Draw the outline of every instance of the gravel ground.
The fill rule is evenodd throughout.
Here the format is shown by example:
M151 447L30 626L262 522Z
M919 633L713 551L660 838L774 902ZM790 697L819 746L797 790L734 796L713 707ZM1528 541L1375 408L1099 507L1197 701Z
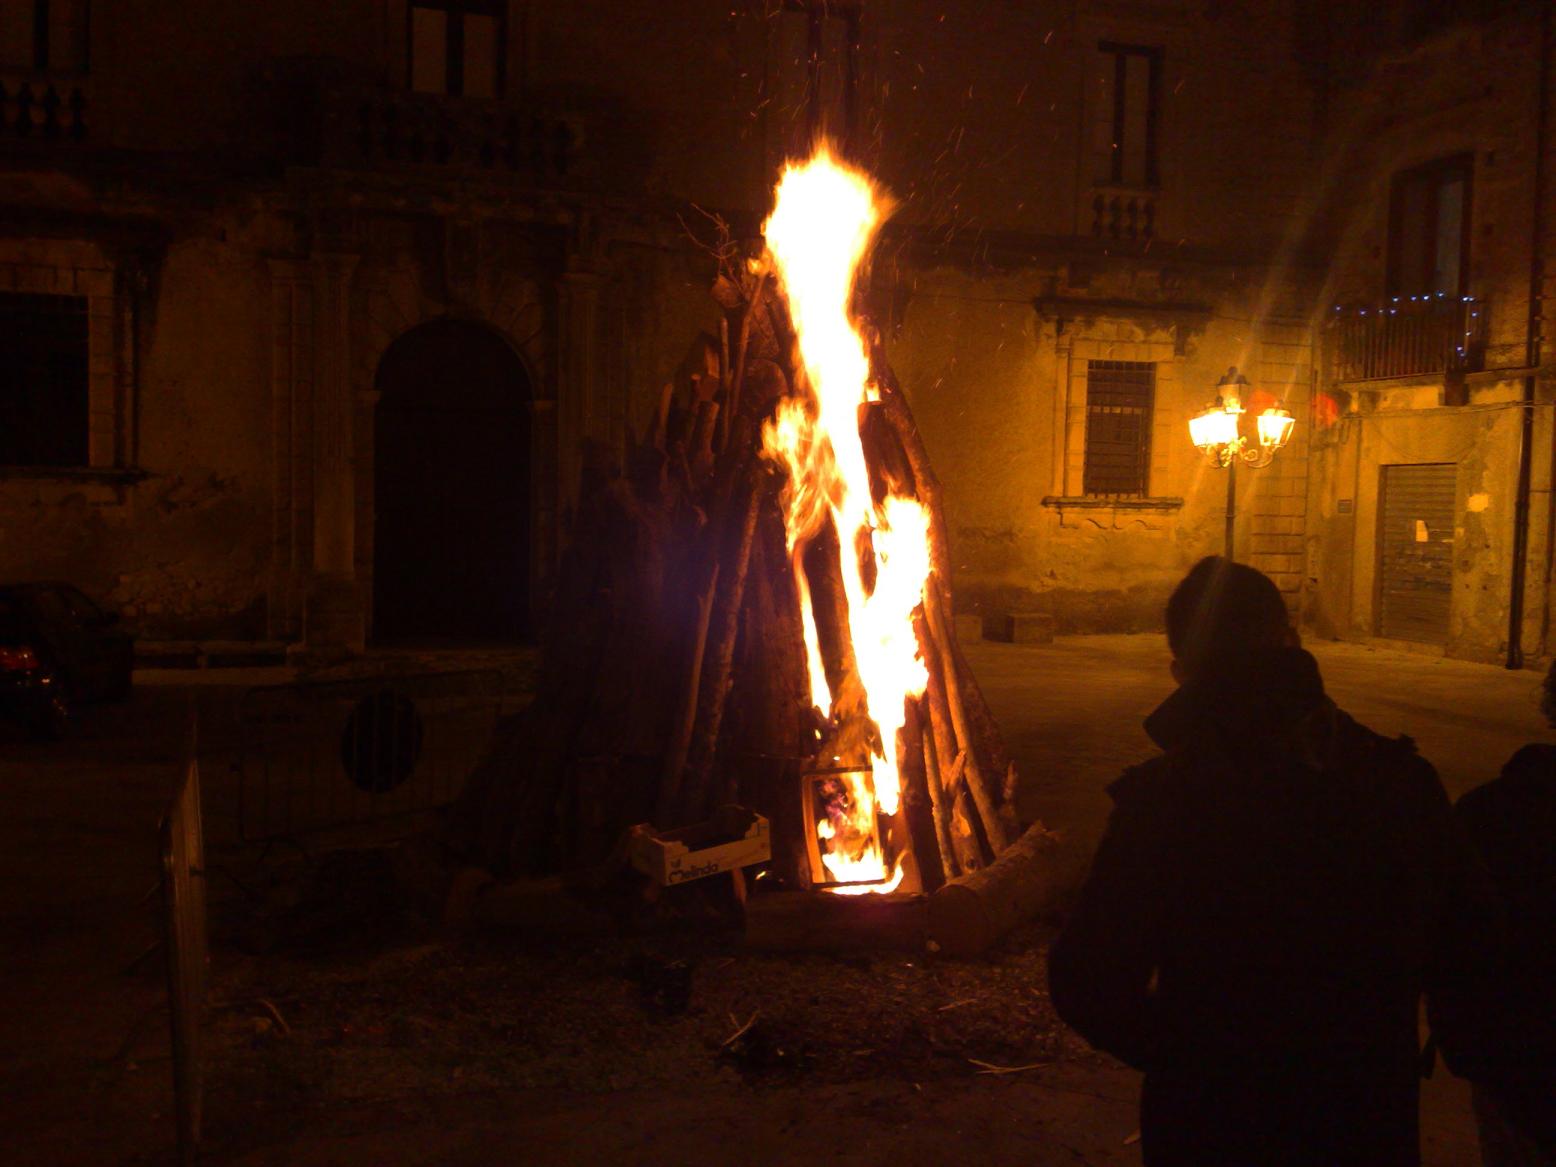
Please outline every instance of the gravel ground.
M437 942L412 928L384 949L324 956L226 956L218 961L214 996L233 1004L219 1013L212 1029L206 1129L218 1158L282 1139L334 1108L492 1092L553 1090L579 1096L658 1088L693 1095L730 1087L827 1087L857 1081L923 1083L1044 1070L1066 1061L1098 1067L1105 1062L1059 1024L1047 999L1044 970L1045 930L1034 925L990 958L967 962L899 954L840 956L751 953L728 937L535 941L521 936Z

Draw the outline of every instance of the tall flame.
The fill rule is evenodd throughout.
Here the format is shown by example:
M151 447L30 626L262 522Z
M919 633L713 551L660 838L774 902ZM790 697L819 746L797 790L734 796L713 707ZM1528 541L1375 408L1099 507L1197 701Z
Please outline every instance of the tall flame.
M866 346L848 311L858 271L889 206L865 174L841 164L823 144L809 160L785 167L763 232L787 298L809 391L783 400L763 432L764 451L787 468L789 479L784 495L787 544L800 597L812 698L817 707L831 713L835 699L824 669L808 581L802 565L803 552L830 516L837 533L852 646L875 738L871 745L872 782L852 781L844 822L823 821L818 827L828 869L839 883L871 884L856 890L889 891L901 881L901 866L889 871L876 823L876 809L889 816L898 812L902 787L897 748L907 700L923 692L928 676L913 627L913 611L922 603L929 566L927 513L914 498L890 495L876 504L859 427L862 406L880 396L871 381Z

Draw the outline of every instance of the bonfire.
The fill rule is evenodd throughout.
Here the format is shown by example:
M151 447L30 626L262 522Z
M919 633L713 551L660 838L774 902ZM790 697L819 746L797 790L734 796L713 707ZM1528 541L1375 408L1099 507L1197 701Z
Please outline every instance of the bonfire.
M772 856L762 873L815 911L859 913L865 899L922 908L928 936L951 948L979 948L1033 907L1042 894L1033 862L1049 837L1036 825L1023 836L1016 812L1017 773L953 633L948 545L939 488L904 395L887 366L877 332L855 310L875 236L891 210L890 198L825 144L781 174L759 251L724 245L714 292L721 324L686 383L666 385L646 433L629 441L624 465L597 449L586 460L572 540L562 564L535 703L510 723L453 810L446 839L465 862L499 877L599 870L620 854L625 831L644 821L666 830L710 819L720 807L738 803L771 821Z

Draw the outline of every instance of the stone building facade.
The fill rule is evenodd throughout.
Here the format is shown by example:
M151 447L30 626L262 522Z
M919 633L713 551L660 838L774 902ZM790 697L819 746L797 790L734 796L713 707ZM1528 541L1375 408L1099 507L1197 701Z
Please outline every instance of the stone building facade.
M1314 35L1312 5L1138 0L1039 0L1033 4L633 3L622 0L209 1L195 19L155 0L50 0L0 21L0 328L18 373L0 384L0 425L39 438L0 440L0 559L9 578L66 577L120 607L146 641L233 641L290 650L356 648L375 639L527 636L541 615L586 443L619 449L712 320L704 212L754 234L782 157L823 127L881 179L899 203L863 290L945 485L962 608L989 616L1041 611L1074 630L1156 627L1167 588L1198 556L1222 550L1226 478L1190 445L1186 424L1230 365L1248 377L1253 403L1282 401L1299 419L1294 440L1269 467L1239 477L1237 553L1271 573L1322 634L1377 636L1363 531L1377 505L1344 478L1395 423L1419 385L1362 387L1335 380L1329 302L1374 293L1369 226L1324 201L1336 175L1372 196L1398 166L1346 147L1393 133L1408 154L1409 125L1342 131L1330 51ZM1450 651L1482 657L1494 650L1491 568L1460 573ZM1508 210L1483 261L1494 336L1515 344L1510 292L1489 286L1520 249ZM1442 427L1485 426L1513 382L1472 371L1467 403L1441 406ZM1438 65L1411 57L1347 72L1355 101ZM1481 489L1465 469L1462 512L1484 526L1506 483ZM1529 585L1529 652L1543 652L1548 593ZM1520 145L1487 139L1501 176L1529 171ZM1467 127L1494 116L1524 81L1460 110ZM1517 57L1516 36L1476 27L1500 53ZM1425 102L1420 114L1452 138L1454 116ZM1530 562L1549 554L1549 535L1528 541Z
M1546 311L1556 262L1556 144L1550 135L1552 51L1549 6L1512 4L1419 37L1399 38L1335 88L1325 147L1331 193L1323 227L1332 264L1314 330L1322 349L1320 411L1310 449L1307 618L1318 635L1402 641L1466 658L1515 663L1552 654L1552 419L1556 372Z

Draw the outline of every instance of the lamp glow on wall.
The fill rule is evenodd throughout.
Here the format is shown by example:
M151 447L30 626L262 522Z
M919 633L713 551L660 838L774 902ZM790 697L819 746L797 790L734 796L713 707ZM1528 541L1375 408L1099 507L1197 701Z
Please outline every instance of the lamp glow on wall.
M1263 410L1254 420L1255 437L1245 434L1243 397L1249 383L1234 365L1217 383L1215 401L1189 420L1191 441L1216 465L1228 471L1224 557L1234 559L1234 539L1236 504L1236 470L1239 462L1257 468L1269 465L1275 455L1289 441L1296 419L1284 406L1277 405Z

